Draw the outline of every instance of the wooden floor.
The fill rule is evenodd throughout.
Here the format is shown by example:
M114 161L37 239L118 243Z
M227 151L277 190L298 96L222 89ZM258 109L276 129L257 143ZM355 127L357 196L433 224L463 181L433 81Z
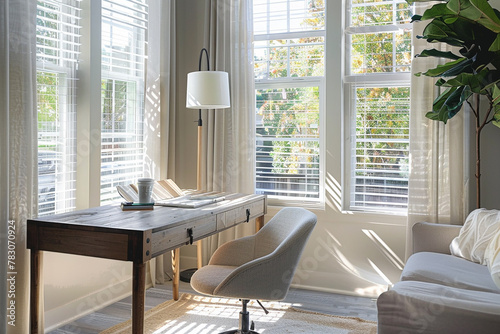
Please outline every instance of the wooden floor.
M377 321L376 308L376 300L371 298L359 297L297 289L290 289L289 293L284 301L288 303L293 303L295 307L327 314L358 317L363 319ZM131 296L120 301L91 314L83 317L58 329L48 332L48 334L66 334L70 333L89 334L94 334L131 318ZM147 289L146 295L145 308L147 310L172 298L171 284L158 285L154 288ZM187 283L180 282L180 293L187 293L196 294Z

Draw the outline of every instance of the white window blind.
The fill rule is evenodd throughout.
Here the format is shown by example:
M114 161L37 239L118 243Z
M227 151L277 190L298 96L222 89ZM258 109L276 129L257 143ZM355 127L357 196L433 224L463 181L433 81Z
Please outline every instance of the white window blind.
M319 158L319 87L314 86L310 87L299 87L260 89L256 90L258 112L256 157L257 161L257 191L268 195L281 196L308 197L317 198L319 194L320 171Z
M411 24L412 8L403 0L374 1L370 0L351 0L348 7L346 34L346 75L344 79L348 114L346 118L351 139L346 150L349 190L350 195L346 196L349 210L403 211L407 208L409 155L409 118L410 92L409 87L411 64Z
M320 157L321 139L321 119L324 65L325 8L323 0L254 0L254 55L256 90L256 189L257 193L269 195L271 199L297 199L317 201L321 198L321 161Z
M101 148L101 203L108 203L119 198L115 186L134 183L143 175L143 124L144 102L144 84L146 49L146 38L148 14L147 1L119 1L103 0L102 5L102 70L101 93L102 119L101 132L102 143Z
M36 56L37 66L37 99L38 123L38 215L54 214L75 209L76 157L76 109L75 104L76 88L76 67L79 55L80 37L80 15L79 0L38 0L37 5L37 14L36 37L37 52Z

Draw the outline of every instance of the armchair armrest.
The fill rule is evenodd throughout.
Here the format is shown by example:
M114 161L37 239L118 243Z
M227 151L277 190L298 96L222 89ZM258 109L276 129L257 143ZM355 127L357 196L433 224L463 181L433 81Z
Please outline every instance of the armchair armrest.
M421 252L425 251L430 252L435 252L439 253L450 254L449 246L451 242L459 233L462 226L460 225L437 224L424 222L419 222L412 226L413 248L413 253Z

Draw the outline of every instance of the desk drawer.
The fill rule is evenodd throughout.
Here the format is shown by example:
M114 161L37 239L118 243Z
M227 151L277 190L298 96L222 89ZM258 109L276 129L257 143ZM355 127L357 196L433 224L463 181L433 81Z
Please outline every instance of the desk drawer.
M242 222L245 222L247 219L247 210L249 210L249 219L253 219L257 217L261 216L265 214L265 204L264 200L250 203L246 205L217 215L217 230L223 230Z
M190 240L189 236L188 229L192 229L193 237L194 241L201 239L216 232L217 228L216 216L214 215L191 222L182 226L166 229L152 234L152 256L155 257L165 252L179 247L184 245L189 244Z

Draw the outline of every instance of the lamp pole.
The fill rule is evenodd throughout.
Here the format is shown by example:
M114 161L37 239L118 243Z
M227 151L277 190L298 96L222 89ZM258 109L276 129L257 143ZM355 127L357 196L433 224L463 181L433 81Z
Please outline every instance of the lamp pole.
M198 134L197 165L197 190L202 190L202 168L201 164L202 160L202 111L203 110L199 109L198 130ZM202 48L199 58L199 71L201 71L203 54L205 51L207 63L207 71L210 71L209 58L208 52L206 48Z
M202 109L224 109L230 107L230 98L228 73L223 71L210 71L209 55L206 48L202 48L199 58L199 68L198 72L194 72L188 73L187 81L186 102L186 108L191 109L198 109L199 113L198 124L198 138L197 161L197 190L200 191L204 190L202 184ZM198 243L198 268L201 268L201 239ZM207 71L202 71L203 53L206 53Z
M202 190L202 165L201 167L202 159L202 110L199 108L198 130L197 139L198 143L197 146L197 190ZM200 239L197 243L197 267L199 270L202 266L202 240ZM210 69L208 52L206 48L202 48L199 58L199 71L201 71L203 54L205 51L207 63L207 71L211 70Z

